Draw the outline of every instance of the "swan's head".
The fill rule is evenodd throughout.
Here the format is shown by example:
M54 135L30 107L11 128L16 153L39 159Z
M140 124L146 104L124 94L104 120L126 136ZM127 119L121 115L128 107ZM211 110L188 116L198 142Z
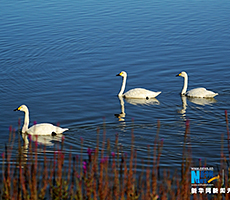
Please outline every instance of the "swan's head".
M118 76L127 77L127 73L125 71L121 71L120 73L115 76Z
M187 73L184 71L181 72L177 75L175 76L180 76L185 78L186 76L187 78Z
M20 111L27 112L28 110L27 106L26 105L22 105L20 106L13 111Z

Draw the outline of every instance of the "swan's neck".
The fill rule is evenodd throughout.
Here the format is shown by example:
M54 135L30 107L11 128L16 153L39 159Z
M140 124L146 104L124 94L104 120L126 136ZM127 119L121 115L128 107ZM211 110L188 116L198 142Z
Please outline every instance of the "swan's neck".
M127 77L125 76L124 75L123 80L120 92L119 92L118 96L122 96L124 92L125 88L126 82Z
M186 76L184 78L184 84L183 88L181 92L182 95L185 95L187 90L188 84L188 77L186 73Z
M29 111L27 110L25 111L24 124L22 128L22 133L23 133L27 132L29 124Z

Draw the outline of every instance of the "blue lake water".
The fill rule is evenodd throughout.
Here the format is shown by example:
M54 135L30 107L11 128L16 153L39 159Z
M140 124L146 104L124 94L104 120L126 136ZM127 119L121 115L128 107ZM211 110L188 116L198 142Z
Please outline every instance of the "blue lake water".
M59 123L61 127L68 127L69 131L65 132L65 149L80 154L80 139L84 138L85 156L87 147L94 147L97 136L96 130L103 127L103 121L106 121L106 134L112 145L115 141L115 135L119 134L119 143L127 153L130 149L131 131L134 127L135 145L139 161L144 160L148 157L148 145L153 146L157 130L157 120L161 124L159 138L164 140L161 162L161 166L178 167L181 162L186 118L190 120L190 139L194 164L200 159L205 160L210 167L219 164L220 158L221 137L224 133L225 143L225 153L227 153L227 138L224 111L230 111L230 90L229 86L230 74L230 2L226 0L214 1L160 1L156 0L150 1L93 1L69 1L5 1L1 2L0 23L0 91L1 95L0 102L1 107L0 122L0 152L4 152L4 147L8 140L10 124L17 130L19 118L23 119L23 113L12 111L21 104L26 104L30 110L30 124L44 122ZM121 103L117 95L121 86L122 78L116 76L122 69L128 73L128 77L126 91L131 88L140 87L155 91L162 91L155 102L136 102L124 100L124 108L125 115L121 121L113 115L121 113ZM189 89L202 86L219 93L213 101L197 99L181 99L180 92L182 88L183 81L182 77L174 77L183 70L189 74ZM49 141L50 146L58 141Z

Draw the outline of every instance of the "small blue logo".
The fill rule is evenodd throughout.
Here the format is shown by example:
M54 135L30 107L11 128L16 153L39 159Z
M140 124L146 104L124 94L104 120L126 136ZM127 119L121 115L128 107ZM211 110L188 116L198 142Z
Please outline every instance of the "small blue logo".
M219 179L219 174L218 176L214 176L213 169L213 167L192 167L191 170L191 184L203 184L201 185L206 184L204 185L209 184L214 180Z

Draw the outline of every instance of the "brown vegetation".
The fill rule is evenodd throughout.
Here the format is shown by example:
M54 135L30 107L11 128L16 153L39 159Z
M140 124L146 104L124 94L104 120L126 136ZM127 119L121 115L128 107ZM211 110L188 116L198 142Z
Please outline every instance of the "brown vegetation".
M21 145L19 140L18 151L18 159L13 161L11 158L16 133L10 129L9 143L5 148L5 153L2 154L3 163L2 168L2 182L1 195L2 199L7 199L11 200L16 199L75 199L79 200L88 199L109 199L125 199L129 200L139 199L143 200L168 199L229 199L228 193L212 195L202 194L191 194L191 176L190 169L192 162L191 148L189 145L189 121L187 121L184 139L183 155L181 165L181 172L173 175L170 169L163 172L163 176L159 177L160 159L163 146L163 141L158 138L160 126L160 122L158 122L158 128L153 149L148 149L152 154L149 159L147 167L143 167L141 174L137 174L137 152L134 148L134 138L133 129L131 134L132 140L130 156L120 151L118 143L119 138L117 135L115 141L115 146L111 149L110 141L106 139L106 133L104 129L103 134L103 139L102 144L98 141L94 148L88 148L88 158L79 157L65 152L63 149L64 138L60 147L54 147L56 148L51 159L46 154L46 146L42 151L37 148L38 144L31 141L27 147ZM230 158L230 152L228 160L221 149L221 169L227 169L227 162ZM222 187L222 177L214 185L218 188ZM228 118L226 113L226 118L228 141L229 141ZM225 183L228 183L228 174L226 174ZM82 153L84 142L81 139ZM227 191L228 184L224 185ZM229 151L230 146L228 142Z

